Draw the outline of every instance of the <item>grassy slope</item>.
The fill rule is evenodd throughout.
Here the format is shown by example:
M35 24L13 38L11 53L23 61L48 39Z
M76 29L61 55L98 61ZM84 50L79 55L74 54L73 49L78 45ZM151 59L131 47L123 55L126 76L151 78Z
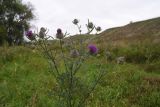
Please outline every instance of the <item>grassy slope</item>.
M160 39L160 17L156 18L143 21L127 24L127 25L120 27L108 29L101 33L99 39L104 39L104 41L111 41L109 40L114 41L127 40L131 42L131 41L135 40L139 40L143 41L145 39L143 38L148 38L153 40L156 39Z
M160 107L160 46L159 42L153 42L158 39L160 35L159 33L160 25L160 18L156 18L151 20L135 23L119 28L110 29L103 32L95 38L90 40L95 40L92 42L96 42L99 47L99 55L94 58L88 60L83 66L81 70L82 73L86 74L86 78L89 74L92 75L96 70L98 61L101 61L108 72L96 89L94 93L87 103L91 107L109 107L113 106L118 107ZM0 47L0 106L11 107L54 107L54 102L53 97L51 97L50 91L55 88L55 84L54 79L50 73L47 62L35 49L31 49L24 47L14 47L10 48L6 47ZM125 64L121 65L116 64L115 58L119 56L125 56L127 61ZM108 49L111 53L111 58L106 59L106 54L104 50ZM58 50L58 46L54 48ZM116 45L111 44L114 42ZM138 39L142 37L144 39ZM134 42L130 41L134 39ZM80 37L78 35L78 40Z

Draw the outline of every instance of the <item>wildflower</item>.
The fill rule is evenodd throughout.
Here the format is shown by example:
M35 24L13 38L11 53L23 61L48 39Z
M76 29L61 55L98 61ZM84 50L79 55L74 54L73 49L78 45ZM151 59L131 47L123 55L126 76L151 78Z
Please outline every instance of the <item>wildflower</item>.
M40 30L39 35L39 37L43 39L45 36L45 32L41 32Z
M92 29L94 26L92 22L89 22L87 26L89 29Z
M79 23L78 19L75 19L71 22L73 22L73 24L77 25Z
M45 32L46 32L46 29L43 27L41 27L40 31Z
M70 54L72 58L75 58L79 56L79 54L78 50L71 50Z
M98 32L102 30L100 26L99 26L97 27L96 28L97 33Z
M58 29L57 30L56 38L61 39L65 38L64 37L64 36L61 29L60 28Z
M32 31L27 31L26 34L27 37L31 37L33 35Z
M88 46L90 54L97 54L98 50L96 46L94 45L90 45Z
M37 35L31 32L33 31L28 31L27 30L26 35L29 40L34 40L36 36Z
M39 37L43 39L46 35L46 32L45 34L46 30L44 27L41 27L39 34Z

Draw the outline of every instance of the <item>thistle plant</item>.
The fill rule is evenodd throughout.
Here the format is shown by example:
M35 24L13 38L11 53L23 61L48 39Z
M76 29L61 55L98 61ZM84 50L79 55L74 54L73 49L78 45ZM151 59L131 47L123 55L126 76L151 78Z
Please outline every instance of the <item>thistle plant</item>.
M95 28L97 33L96 34L102 30L100 26L99 26Z
M56 50L47 45L48 39L54 37L48 36L47 35L47 30L43 26L40 30L40 32L34 33L31 31L27 31L26 36L32 41L34 41L35 45L37 48L44 56L48 61L50 66L50 71L54 78L56 82L51 92L54 99L54 102L56 102L56 107L85 107L87 101L91 94L96 88L97 85L100 81L106 72L103 68L101 64L100 63L97 69L98 72L94 72L93 75L94 73L93 79L87 82L86 82L88 78L84 78L85 74L81 73L82 70L86 60L90 58L96 57L97 52L98 54L98 49L96 45L94 44L83 44L87 42L84 42L80 41L76 42L72 39L68 33L63 33L62 29L59 28L57 29L56 38L54 41L59 43L59 49ZM88 31L87 34L91 33L95 27L92 22L88 22L87 27ZM80 35L81 33L81 27L79 24L79 20L74 18L73 22L78 28L79 30ZM65 46L65 42L68 42L69 46Z
M76 25L78 29L80 34L81 34L82 30L81 29L81 25L79 25L79 20L77 19L75 19L71 22L74 22L72 23Z
M95 28L94 24L93 23L89 21L89 18L88 20L88 24L86 24L86 26L88 30L87 34L90 34Z

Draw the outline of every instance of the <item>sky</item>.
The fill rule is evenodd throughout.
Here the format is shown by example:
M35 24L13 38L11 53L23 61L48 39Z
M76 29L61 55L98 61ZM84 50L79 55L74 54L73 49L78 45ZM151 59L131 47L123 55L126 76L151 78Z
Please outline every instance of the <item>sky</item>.
M103 31L109 28L121 26L128 24L130 21L134 22L148 19L158 17L160 16L160 0L24 0L22 1L26 3L29 2L34 6L34 13L36 17L31 23L32 25L32 29L34 30L41 27L44 27L49 29L49 35L54 36L56 32L57 28L61 28L65 33L66 31L71 34L75 34L79 32L75 25L73 25L72 20L76 18L80 20L80 24L82 25L82 32L85 33L86 31L85 23L86 24L88 19L93 22L96 26L101 26Z

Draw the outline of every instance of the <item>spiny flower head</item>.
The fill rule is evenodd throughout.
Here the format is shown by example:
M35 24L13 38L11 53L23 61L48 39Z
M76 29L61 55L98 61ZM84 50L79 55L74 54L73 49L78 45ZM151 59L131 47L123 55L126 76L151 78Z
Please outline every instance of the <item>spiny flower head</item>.
M35 34L31 32L33 31L30 31L32 30L28 31L27 30L26 35L29 40L34 40L35 38Z
M27 31L26 34L27 37L31 37L33 34L31 30L29 31Z
M64 36L61 29L59 28L57 29L56 38L61 39L65 38L64 37Z
M100 26L98 26L97 28L96 26L96 31L99 32L102 30Z
M72 23L76 25L80 22L79 21L78 19L75 19L71 22L74 22Z
M41 27L40 31L42 32L46 32L46 29L43 27Z
M88 46L89 52L91 54L97 54L98 52L98 48L94 45L92 44Z
M39 37L43 39L46 35L46 32L45 34L46 30L44 27L41 27L39 34Z
M95 25L91 22L89 22L87 26L88 26L89 29L92 29L94 26Z

